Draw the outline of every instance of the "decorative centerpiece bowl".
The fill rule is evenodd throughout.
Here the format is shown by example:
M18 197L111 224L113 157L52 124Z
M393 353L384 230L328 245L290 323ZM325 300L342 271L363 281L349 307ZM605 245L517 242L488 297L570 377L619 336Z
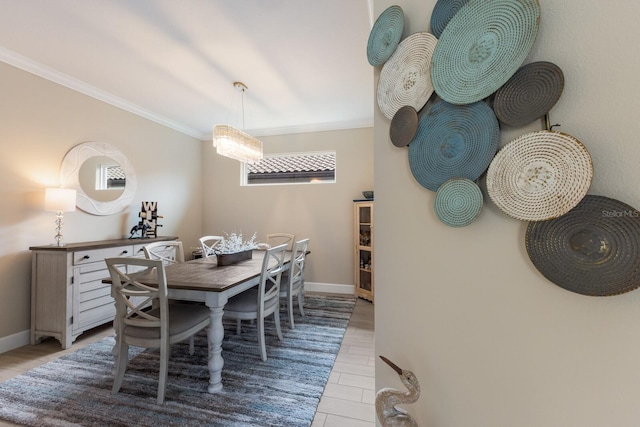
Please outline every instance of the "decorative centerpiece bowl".
M364 198L369 199L373 199L374 197L374 191L370 190L368 191L363 191L362 194Z
M224 266L229 265L252 258L252 253L253 249L257 248L257 244L255 243L256 233L248 240L243 240L242 234L230 233L232 234L226 234L214 249L216 256L218 266Z

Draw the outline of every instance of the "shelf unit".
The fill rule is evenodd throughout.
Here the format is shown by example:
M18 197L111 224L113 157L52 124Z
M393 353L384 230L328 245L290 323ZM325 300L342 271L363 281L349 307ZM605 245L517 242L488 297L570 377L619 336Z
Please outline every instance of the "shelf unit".
M374 258L373 249L374 245L373 220L373 200L354 200L354 250L355 292L356 296L372 302L374 301Z

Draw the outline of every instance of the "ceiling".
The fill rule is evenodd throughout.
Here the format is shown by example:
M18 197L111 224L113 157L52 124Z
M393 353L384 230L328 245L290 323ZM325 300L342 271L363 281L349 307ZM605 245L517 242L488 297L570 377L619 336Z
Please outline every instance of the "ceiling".
M372 126L374 105L373 68L367 61L366 46L373 19L372 0L95 0L0 0L0 60L200 139L210 139L213 124L224 123L241 128L254 136L354 128ZM232 84L237 80L249 87L244 95Z

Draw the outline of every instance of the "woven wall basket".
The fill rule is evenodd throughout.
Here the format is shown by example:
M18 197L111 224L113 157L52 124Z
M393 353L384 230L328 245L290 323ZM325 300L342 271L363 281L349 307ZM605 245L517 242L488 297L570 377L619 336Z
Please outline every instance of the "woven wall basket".
M536 38L540 19L540 6L537 0L469 0L451 19L442 33L432 57L432 80L435 91L442 99L455 104L469 104L486 98L507 82L525 60Z
M464 227L475 221L482 209L483 203L483 198L481 190L476 183L470 180L462 178L454 178L443 183L437 191L434 201L434 210L439 219L445 224L451 227Z
M539 221L552 219L563 215L576 206L586 194L590 186L593 174L593 167L591 157L582 143L570 135L553 131L539 131L523 135L507 144L496 154L488 169L486 179L487 191L491 200L506 214L520 220Z
M374 24L368 38L367 51L367 56L369 63L373 66L383 65L392 55L400 42L404 28L404 16L402 7L394 5L383 11Z
M503 123L513 126L520 126L528 124L549 112L559 99L564 87L564 76L562 70L556 65L550 62L541 61L523 65L495 94L493 105L496 116Z
M406 147L412 140L417 132L418 124L418 117L417 112L412 106L404 106L399 109L393 117L390 127L390 139L393 144L398 147Z
M587 195L574 209L559 218L547 221L532 222L528 225L526 233L526 246L529 257L537 269L550 281L563 288L576 293L593 296L608 296L627 292L640 287L640 212L625 203L607 197Z
M377 87L377 100L379 108L387 118L391 120L395 114L401 107L408 105L419 111L426 103L433 92L433 86L431 82L431 57L438 40L432 34L425 32L419 32L411 35L401 42L394 53L384 65L381 71Z
M442 33L449 22L462 6L467 3L468 0L438 0L432 12L430 23L431 29L431 33L440 38Z
M411 171L415 179L424 187L435 192L446 181L452 178L466 178L472 181L476 181L489 165L497 150L499 139L499 124L492 109L483 101L468 105L453 105L443 101L438 101L430 107L428 111L420 117L417 132L409 146L408 157Z

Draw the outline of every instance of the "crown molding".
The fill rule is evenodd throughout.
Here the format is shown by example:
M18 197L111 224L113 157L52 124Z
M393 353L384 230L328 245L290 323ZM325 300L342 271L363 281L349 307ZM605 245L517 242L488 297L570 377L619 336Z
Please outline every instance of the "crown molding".
M192 128L155 113L114 95L99 89L91 85L32 60L0 46L0 61L58 84L116 107L150 120L167 127L187 135L202 140L207 136Z

